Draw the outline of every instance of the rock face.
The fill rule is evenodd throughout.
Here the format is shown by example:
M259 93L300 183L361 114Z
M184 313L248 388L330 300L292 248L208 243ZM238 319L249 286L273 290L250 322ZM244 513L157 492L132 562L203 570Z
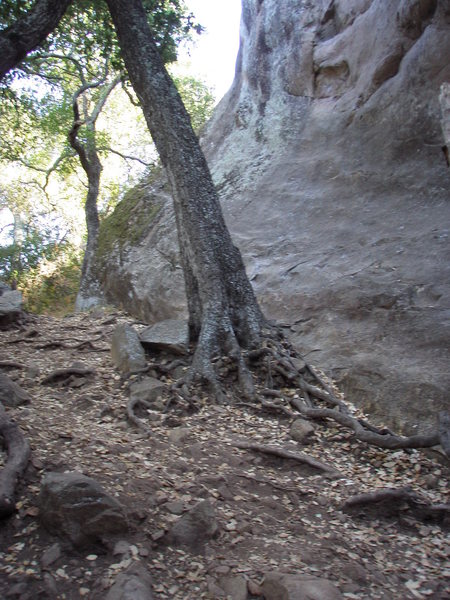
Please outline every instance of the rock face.
M410 432L433 426L437 412L444 409L449 382L450 286L450 173L442 148L448 141L448 83L450 79L450 8L446 0L285 0L243 0L240 48L233 85L216 110L201 140L221 196L225 218L246 262L249 275L267 317L289 324L286 330L308 359L337 379L349 399L384 417L390 425ZM134 207L134 219L141 223L148 212L155 216L145 229L111 253L103 268L108 297L149 322L185 315L183 281L178 259L174 215L163 179L148 184L147 192ZM114 289L108 282L121 279L126 282L126 294Z

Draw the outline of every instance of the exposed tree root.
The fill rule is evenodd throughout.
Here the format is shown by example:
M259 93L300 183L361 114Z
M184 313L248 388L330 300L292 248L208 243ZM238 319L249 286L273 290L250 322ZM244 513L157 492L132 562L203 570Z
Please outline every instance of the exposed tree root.
M380 428L363 419L353 415L351 409L318 372L301 357L275 328L264 332L258 347L246 350L241 348L230 321L225 317L215 321L214 314L202 327L191 365L185 375L172 385L172 395L181 397L192 406L191 385L197 380L207 383L219 404L241 396L247 401L238 403L255 409L259 406L268 410L277 411L294 420L297 413L308 419L326 422L330 420L351 430L355 438L370 445L392 450L397 449L428 448L440 444L450 456L450 417L441 414L440 429L432 433L415 435L407 437L396 434L386 427ZM264 399L273 397L274 401Z
M439 436L437 432L430 434L417 435L406 437L394 435L390 433L382 434L375 431L373 427L367 428L356 418L348 414L343 414L334 409L320 408L310 408L305 405L299 399L290 399L291 404L297 408L301 414L311 419L331 419L340 424L353 430L356 438L371 445L386 449L425 448L435 446L439 444Z
M450 526L450 504L433 505L426 502L417 494L409 488L403 488L397 489L387 488L354 496L345 502L342 508L345 512L362 516L369 516L373 518L411 515L420 521L431 522L436 522L445 526Z
M28 368L24 364L13 361L10 361L6 360L4 361L0 361L0 368L22 369L24 369Z
M94 370L87 368L71 367L66 368L57 369L44 378L41 382L42 385L46 385L55 383L64 384L68 382L73 376L82 377L86 377L94 374L96 372Z
M332 477L342 477L338 470L322 462L312 458L305 454L292 451L272 446L248 443L243 441L234 442L234 446L238 448L250 450L276 456L281 458L290 459L315 468Z
M3 440L7 455L7 461L0 473L0 518L5 518L14 512L15 508L15 490L18 479L26 469L30 455L30 447L28 442L22 434L18 426L13 420L9 418L2 404L0 404L0 436Z
M127 414L128 420L150 436L151 430L146 423L135 414L135 409L140 405L145 408L152 408L151 404L145 400L136 398L129 400L127 407Z

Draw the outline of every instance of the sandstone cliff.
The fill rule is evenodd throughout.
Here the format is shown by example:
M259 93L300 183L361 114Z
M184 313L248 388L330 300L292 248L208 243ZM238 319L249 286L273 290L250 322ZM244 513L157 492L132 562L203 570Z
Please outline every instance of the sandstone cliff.
M234 83L205 130L202 142L222 198L226 220L242 253L265 314L286 324L286 330L311 361L338 380L350 399L407 431L433 424L437 411L448 406L450 317L450 173L442 147L449 143L450 6L446 0L243 0L241 39ZM103 282L108 298L149 323L184 313L183 279L177 256L175 227L169 194L163 178L141 185L138 200L127 206L127 225L119 241L109 246L109 257L102 256Z

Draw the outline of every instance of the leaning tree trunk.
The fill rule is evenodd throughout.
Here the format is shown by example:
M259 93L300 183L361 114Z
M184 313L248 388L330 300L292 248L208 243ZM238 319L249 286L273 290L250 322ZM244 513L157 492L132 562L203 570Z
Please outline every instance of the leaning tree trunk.
M16 66L28 53L36 48L57 26L71 1L72 0L38 0L27 14L8 28L0 32L0 81L8 71Z
M218 197L205 159L183 103L165 68L149 29L141 0L131 0L125 3L118 0L107 0L131 82L141 103L147 124L171 183L188 304L191 339L198 341L191 372L198 374L213 384L217 391L216 380L210 360L219 353L226 353L237 360L242 385L248 393L252 393L252 385L241 356L240 346L249 347L259 343L264 319L247 276L240 252L233 244L224 221Z

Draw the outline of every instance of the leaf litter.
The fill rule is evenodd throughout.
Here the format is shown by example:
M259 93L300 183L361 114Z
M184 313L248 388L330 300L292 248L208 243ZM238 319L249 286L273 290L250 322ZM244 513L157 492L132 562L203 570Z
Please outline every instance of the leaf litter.
M32 461L20 486L16 514L2 524L0 543L0 594L14 598L60 598L69 600L104 598L115 577L134 563L141 562L153 576L155 598L181 600L215 598L213 584L223 574L244 575L250 590L257 591L265 572L276 570L325 578L335 583L345 598L382 600L449 597L449 546L444 529L433 523L422 523L405 515L398 518L355 518L341 511L342 504L354 495L389 488L410 488L432 505L448 501L447 466L434 452L380 450L353 439L337 426L317 425L314 443L304 446L292 441L289 433L291 421L286 415L260 414L237 405L217 406L199 392L198 412L158 413L150 422L150 437L126 421L129 382L117 373L110 358L109 343L116 324L131 320L123 313L109 311L58 318L37 317L30 334L1 332L2 360L20 363L25 369L8 368L8 375L33 397L30 405L7 409L32 444ZM52 565L42 566L42 556L57 540L40 527L37 500L42 475L48 472L77 470L97 480L128 509L134 527L125 538L130 550L122 559L109 554L79 553L60 540L62 552ZM205 498L214 506L220 526L219 536L208 543L203 556L165 545L165 534L184 512ZM252 445L293 449L332 466L341 476L333 480L301 463L235 446L238 439ZM173 441L170 432L182 428L188 432L180 441Z

